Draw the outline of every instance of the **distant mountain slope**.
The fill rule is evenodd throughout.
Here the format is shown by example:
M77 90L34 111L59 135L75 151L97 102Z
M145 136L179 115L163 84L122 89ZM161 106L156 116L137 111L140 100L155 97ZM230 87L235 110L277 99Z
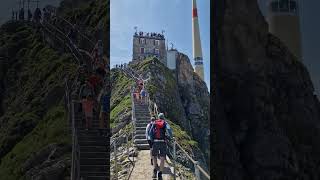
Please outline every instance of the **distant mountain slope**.
M217 8L217 33L216 51L217 55L212 76L215 81L213 87L214 107L213 128L216 133L213 146L214 158L213 171L216 175L215 180L225 179L250 180L267 179L292 179L307 180L320 178L320 140L320 104L318 99L314 94L314 89L308 72L304 65L295 58L277 38L269 34L267 24L264 19L255 0L244 1L232 0L220 2Z
M64 87L64 82L63 78L67 75L74 75L76 67L71 56L67 54L61 55L43 43L40 37L29 27L20 23L6 23L0 29L2 35L0 38L0 56L5 57L0 65L1 69L0 84L1 82L1 98L0 98L2 113L0 119L0 156L1 160L0 169L0 176L9 179L18 179L25 176L35 170L31 170L37 166L43 166L43 159L33 159L37 152L42 152L44 156L48 157L50 153L54 153L53 149L62 149L61 153L54 156L56 158L46 164L49 168L60 163L65 166L60 174L68 173L67 167L69 158L64 157L70 150L71 137L67 131L67 121L63 103ZM49 146L53 147L49 150L43 150ZM32 161L34 163L28 165Z
M147 78L149 73L151 78L146 84L147 91L150 93L150 97L152 101L157 103L161 112L165 113L166 117L173 129L174 135L179 143L196 159L200 160L204 164L208 163L204 158L209 156L210 149L209 140L209 95L206 86L203 82L198 84L200 78L192 72L186 65L190 64L191 69L192 67L186 56L182 54L178 57L181 62L180 67L181 71L174 72L170 70L159 61L157 59L149 58L138 63L131 63L129 66L138 74L142 74L144 78ZM112 95L111 93L111 121L114 133L125 127L131 119L131 112L130 87L132 85L133 81L126 77L124 73L114 68L111 72ZM184 158L184 165L188 167L191 165L183 154L179 153L180 160ZM197 93L193 93L195 89L197 89ZM179 80L175 78L179 76ZM203 107L199 109L195 107ZM192 91L193 95L190 94Z
M64 94L64 77L68 76L75 77L77 66L74 59L71 55L64 51L64 48L54 44L44 42L42 38L42 33L36 32L33 27L23 23L17 22L8 22L0 28L1 35L0 40L0 160L0 177L6 177L6 180L41 178L61 179L70 178L71 142L70 130L68 127L68 117L65 111L63 98ZM102 1L91 1L85 2L74 11L70 11L61 7L66 12L59 14L70 21L73 16L78 17L72 19L72 23L77 23L84 22L85 29L81 29L83 33L87 34L95 44L98 20L102 20L105 33L109 31L106 25L109 24L107 1L101 4ZM71 26L65 27L65 24L56 24L61 29L65 29L67 34ZM109 54L108 43L106 43L104 54ZM108 36L104 36L104 41L109 43ZM83 18L88 19L83 22Z

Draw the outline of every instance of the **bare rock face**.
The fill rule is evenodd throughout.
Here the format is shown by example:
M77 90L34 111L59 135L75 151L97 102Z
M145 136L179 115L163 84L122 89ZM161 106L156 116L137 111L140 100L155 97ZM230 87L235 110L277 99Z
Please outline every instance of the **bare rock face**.
M214 99L214 117L213 126L215 134L213 147L215 179L250 179L254 180L267 179L275 180L280 179L320 179L320 111L319 100L315 97L313 87L308 72L302 63L297 61L280 40L268 33L267 24L259 11L257 1L253 0L242 1L232 0L227 0L218 4L217 11L218 22L217 33L217 59L214 63L213 78L215 80L213 93Z
M181 100L185 113L187 119L191 129L191 133L195 140L199 142L200 147L205 153L208 158L210 153L209 135L210 137L209 120L210 105L209 94L206 84L202 81L198 75L194 73L193 68L188 57L180 52L177 58L177 67L176 71L177 77L177 82L179 89L180 96Z
M51 180L62 179L70 172L70 163L71 165L70 159L66 158L61 158L61 156L67 152L71 152L71 147L67 145L51 144L42 149L31 157L25 162L23 166L22 171L24 171L27 179L47 180Z

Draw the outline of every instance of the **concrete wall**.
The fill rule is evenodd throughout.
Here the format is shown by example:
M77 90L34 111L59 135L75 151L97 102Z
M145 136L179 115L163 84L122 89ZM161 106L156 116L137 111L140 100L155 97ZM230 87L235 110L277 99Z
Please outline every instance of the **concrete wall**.
M172 70L175 70L176 68L176 67L177 51L175 50L168 50L167 53L167 67Z
M298 59L302 59L301 34L300 28L299 17L298 16L288 15L275 15L268 17L269 28L269 32L280 38L294 55L298 57Z

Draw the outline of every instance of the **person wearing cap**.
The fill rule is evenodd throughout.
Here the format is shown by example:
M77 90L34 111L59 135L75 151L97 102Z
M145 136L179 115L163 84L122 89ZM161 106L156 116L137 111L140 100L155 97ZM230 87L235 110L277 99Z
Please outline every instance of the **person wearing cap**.
M172 136L172 131L169 125L165 120L165 118L163 113L159 113L158 115L158 119L157 119L152 123L151 128L150 128L148 133L150 137L150 139L152 143L152 148L153 164L154 168L152 177L155 178L157 177L160 180L162 180L162 173L164 169L164 163L167 152L167 140L168 140L172 139L173 135ZM160 169L158 173L157 172L157 156L160 156Z

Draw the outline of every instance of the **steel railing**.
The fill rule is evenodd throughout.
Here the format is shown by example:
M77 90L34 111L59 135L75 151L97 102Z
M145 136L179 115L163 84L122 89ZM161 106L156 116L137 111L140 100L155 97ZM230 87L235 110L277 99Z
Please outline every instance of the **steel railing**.
M171 159L169 156L168 158L173 160L173 169L174 179L176 179L177 173L176 167L177 157L177 148L181 150L181 151L192 163L193 164L195 177L199 180L203 179L202 177L207 178L205 179L210 179L210 175L200 166L198 161L194 160L184 148L178 143L174 137L173 138L171 141L168 141L168 146L172 147L173 151L170 155L171 155ZM149 104L151 104L153 103L152 113L156 115L156 117L159 113L159 109L156 103L152 102L149 96L148 102L149 100Z
M200 180L204 178L209 179L210 179L210 175L201 167L198 161L194 160L184 148L177 142L175 138L172 139L172 140L168 142L168 146L172 146L173 151L171 154L171 159L169 156L168 158L173 160L173 169L174 179L176 179L177 173L176 163L177 161L177 151L179 148L181 152L192 162L194 169L194 174L197 180ZM146 94L148 94L147 98L147 102L151 111L151 113L155 115L156 117L159 113L159 108L156 103L151 101L151 99L149 95L149 93ZM135 80L139 79L133 75L130 75L130 74L127 69L130 67L126 67L128 68L118 68L120 69L130 77ZM132 101L133 106L132 109L133 110L132 117L132 122L135 122L134 111L134 101ZM131 99L134 100L133 93L135 88L132 85L131 90ZM146 86L148 81L146 81L148 80L144 81L144 86ZM150 105L151 107L153 103L153 107L150 108ZM134 126L134 131L135 129L135 124ZM150 79L150 75L149 78L147 79Z
M133 126L132 127L131 131L122 133L123 134L116 134L111 137L110 146L113 148L109 150L114 153L114 158L110 160L114 160L114 164L113 168L114 170L112 179L116 179L120 178L118 174L119 173L118 168L121 164L122 163L118 162L118 147L125 143L126 145L126 150L125 154L127 159L129 160L132 165L132 167L130 171L130 173L128 173L127 180L130 177L134 167L135 163L134 154L132 156L132 161L130 158L130 150L129 152L130 146L133 150L134 148L134 137L136 128L135 121L136 123L135 112L135 107L133 93L133 85L130 92L131 94L132 110L131 118L131 122L128 124L130 125L131 124ZM131 135L131 143L128 141L130 141L129 138ZM123 138L125 139L123 144Z
M67 107L69 118L69 123L71 123L72 137L72 151L71 170L71 180L79 180L80 178L80 149L78 141L77 130L75 123L75 113L74 108L75 102L76 101L72 100L71 94L72 88L71 89L67 79L66 77L65 82L65 95ZM73 83L71 86L71 87L75 84ZM76 78L74 82L77 80L77 78Z

